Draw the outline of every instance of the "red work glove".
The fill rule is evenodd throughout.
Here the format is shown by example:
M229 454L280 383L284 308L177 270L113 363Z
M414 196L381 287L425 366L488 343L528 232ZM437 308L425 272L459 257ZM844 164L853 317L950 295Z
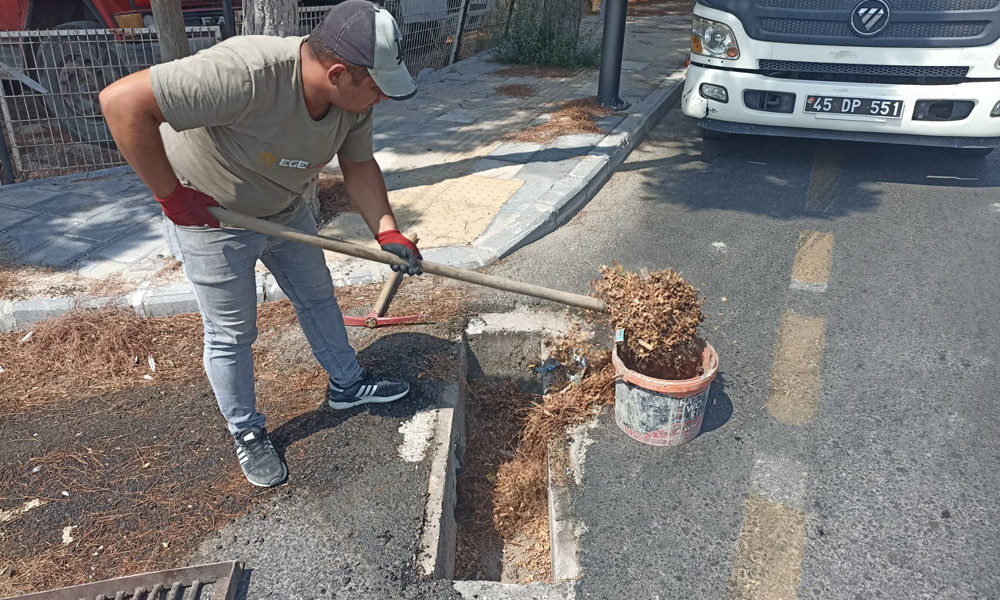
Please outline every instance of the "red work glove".
M409 275L418 275L422 273L421 262L422 256L414 243L405 237L397 230L388 230L378 234L376 238L382 249L395 255L408 262L408 266L394 265L389 265L393 271L401 271Z
M163 213L175 224L183 226L207 226L219 228L220 222L205 209L209 206L220 206L213 198L197 190L185 187L179 183L173 192L165 198L153 196L160 203Z

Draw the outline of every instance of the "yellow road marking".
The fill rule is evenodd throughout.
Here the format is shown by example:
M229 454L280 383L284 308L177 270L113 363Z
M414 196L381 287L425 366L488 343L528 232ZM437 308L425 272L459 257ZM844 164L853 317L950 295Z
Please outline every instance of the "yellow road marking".
M747 499L730 589L730 597L734 600L796 600L800 579L802 562L806 538L806 516L804 512L757 497Z
M828 280L831 268L834 240L834 235L830 233L811 231L802 231L799 236L792 274L793 287L798 287L823 291Z
M839 146L830 144L817 144L807 197L807 207L816 210L822 210L832 205L836 198L836 188L841 170L842 156Z
M825 318L803 316L786 309L779 327L777 347L771 373L771 383L767 406L769 413L779 421L787 425L799 426L807 424L815 417L822 388L821 366L825 341Z

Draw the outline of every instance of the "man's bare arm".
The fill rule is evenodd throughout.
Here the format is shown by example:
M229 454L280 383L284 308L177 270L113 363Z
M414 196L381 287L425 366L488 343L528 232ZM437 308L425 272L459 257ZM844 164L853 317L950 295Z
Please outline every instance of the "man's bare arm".
M389 204L384 178L375 158L366 161L356 162L341 158L339 160L344 177L344 184L351 201L359 211L376 238L381 248L407 261L408 265L392 265L391 269L411 275L418 275L422 273L421 261L422 256L414 243L399 232L393 213Z
M373 234L377 236L381 232L398 229L393 213L389 204L384 178L379 166L374 158L361 162L356 162L345 159L338 158L344 178L344 184L349 198L358 210Z
M127 76L106 87L99 96L102 111L111 133L120 151L142 180L158 198L167 198L177 187L179 182L168 160L159 131L159 125L166 120L154 96L149 71L143 70Z

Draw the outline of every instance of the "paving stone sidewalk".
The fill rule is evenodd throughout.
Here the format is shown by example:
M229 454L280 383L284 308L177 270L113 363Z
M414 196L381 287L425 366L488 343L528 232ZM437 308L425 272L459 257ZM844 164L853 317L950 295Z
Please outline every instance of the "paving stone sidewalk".
M545 121L562 101L596 96L597 69L556 77L523 76L489 60L488 54L477 55L445 69L421 74L417 97L405 102L387 102L376 107L375 154L385 173L391 201L403 232L419 234L425 259L466 268L482 267L555 229L588 201L649 129L676 102L681 88L690 27L689 15L629 17L620 96L632 105L626 110L597 120L603 133L566 134L546 143L508 142L509 135ZM131 169L121 168L0 187L0 250L7 261L31 267L30 291L0 301L0 331L16 329L77 307L114 303L133 307L142 315L156 316L196 310L193 293L166 248L158 206ZM328 253L328 263L337 285L352 285L384 279L389 268ZM375 246L359 215L345 212L323 228L324 235ZM283 297L272 277L260 266L257 294L261 302ZM496 92L500 86L528 86L531 96L519 98ZM595 30L599 24L595 17L587 17L583 28Z

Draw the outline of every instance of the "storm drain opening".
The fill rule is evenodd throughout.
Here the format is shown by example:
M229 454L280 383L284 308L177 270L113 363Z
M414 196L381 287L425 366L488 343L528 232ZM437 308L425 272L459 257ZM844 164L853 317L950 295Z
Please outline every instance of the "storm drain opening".
M565 314L535 316L536 325L517 313L501 315L482 315L471 322L467 332L468 384L465 403L466 445L458 450L460 467L457 476L455 579L512 583L557 582L575 574L576 539L565 535L565 524L572 519L563 489L571 478L566 457L572 428L593 419L602 407L613 401L613 386L608 353L589 344L590 334L567 322Z
M523 583L549 580L547 512L539 516L537 498L530 498L521 505L537 509L518 515L506 515L511 510L496 496L498 479L506 478L520 446L521 420L529 407L540 400L542 389L541 377L532 369L539 361L541 338L520 332L490 332L467 337L469 362L465 420L466 424L465 447L460 449L460 467L457 476L455 579Z
M243 568L240 562L230 561L140 574L13 597L7 600L234 600L242 577Z

